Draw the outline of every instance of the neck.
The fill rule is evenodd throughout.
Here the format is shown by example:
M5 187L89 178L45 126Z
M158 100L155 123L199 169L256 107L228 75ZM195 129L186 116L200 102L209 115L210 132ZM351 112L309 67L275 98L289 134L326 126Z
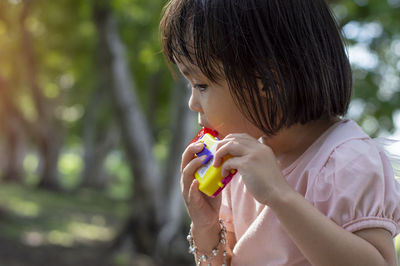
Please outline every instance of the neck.
M309 146L313 143L330 127L340 119L334 118L332 119L324 119L313 121L303 125L301 124L296 124L288 128L283 129L274 136L270 137L263 137L263 142L272 148L283 170L292 163L306 151Z

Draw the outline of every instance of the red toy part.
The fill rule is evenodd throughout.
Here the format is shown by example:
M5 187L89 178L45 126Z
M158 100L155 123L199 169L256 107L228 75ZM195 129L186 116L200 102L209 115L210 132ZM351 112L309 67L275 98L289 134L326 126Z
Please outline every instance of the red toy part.
M209 128L203 127L196 135L189 144L189 145L197 141L198 140L204 135L208 133L214 137L217 137L218 133L218 132Z

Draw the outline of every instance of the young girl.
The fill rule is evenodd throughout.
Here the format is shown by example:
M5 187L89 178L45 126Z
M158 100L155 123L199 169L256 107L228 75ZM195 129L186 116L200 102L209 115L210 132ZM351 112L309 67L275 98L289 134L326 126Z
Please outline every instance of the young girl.
M203 144L193 143L183 152L181 186L184 199L192 224L188 240L197 265L333 265L337 266L352 265L397 265L393 238L400 230L400 186L396 183L390 164L384 154L353 121L344 119L351 97L351 70L339 32L332 15L324 0L171 0L166 7L161 23L163 50L169 60L177 66L191 85L190 109L198 113L199 124L217 131L221 140L214 157L214 166L222 166L223 176L227 175L230 169L237 169L238 173L218 198L209 198L198 190L198 183L193 174L202 164L203 157L194 157L203 148ZM222 158L228 154L234 157L222 163Z

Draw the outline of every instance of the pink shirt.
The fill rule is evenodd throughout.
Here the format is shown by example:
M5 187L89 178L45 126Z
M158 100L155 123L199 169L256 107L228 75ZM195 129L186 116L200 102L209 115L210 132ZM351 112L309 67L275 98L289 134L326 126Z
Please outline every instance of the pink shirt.
M291 186L302 195L321 212L346 230L353 232L361 229L378 227L386 229L394 236L400 232L400 185L396 182L390 163L383 153L355 122L348 119L335 124L322 135L292 164L282 171ZM222 205L220 215L224 220L228 231L235 232L237 242L233 251L232 266L242 265L301 266L310 264L291 240L270 208L257 202L247 190L239 175L234 177L223 193Z

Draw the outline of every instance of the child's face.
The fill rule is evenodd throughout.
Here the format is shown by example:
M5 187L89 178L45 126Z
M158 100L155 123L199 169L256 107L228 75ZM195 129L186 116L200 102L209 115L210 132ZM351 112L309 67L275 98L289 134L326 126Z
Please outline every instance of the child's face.
M241 113L239 108L235 103L232 97L228 86L226 80L222 80L218 81L218 84L212 82L204 76L198 68L190 64L185 64L185 65L178 63L177 66L185 77L190 82L191 88L191 96L189 102L189 108L198 113L198 121L199 125L216 130L219 134L218 138L222 138L231 133L246 133L254 137L258 138L263 135L262 131L254 125Z

